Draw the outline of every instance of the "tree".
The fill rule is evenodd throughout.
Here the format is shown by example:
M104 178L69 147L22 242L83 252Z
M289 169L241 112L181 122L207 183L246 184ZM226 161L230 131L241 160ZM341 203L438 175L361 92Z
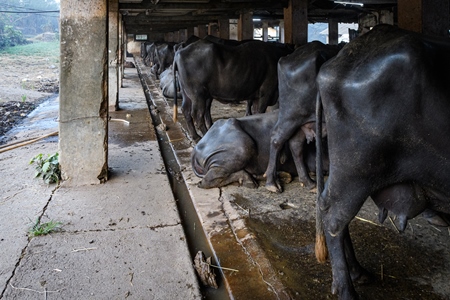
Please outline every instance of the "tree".
M2 0L2 7L0 10L0 48L20 44L26 42L23 35L34 35L45 32L50 32L57 33L59 29L59 2L52 0Z

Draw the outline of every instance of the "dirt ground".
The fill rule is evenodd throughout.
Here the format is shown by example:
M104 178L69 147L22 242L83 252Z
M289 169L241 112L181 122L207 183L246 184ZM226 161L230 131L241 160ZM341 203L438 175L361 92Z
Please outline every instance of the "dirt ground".
M31 111L44 100L53 94L59 92L59 66L51 62L48 58L31 56L16 56L0 54L0 144L4 143L2 136L10 129L19 122Z

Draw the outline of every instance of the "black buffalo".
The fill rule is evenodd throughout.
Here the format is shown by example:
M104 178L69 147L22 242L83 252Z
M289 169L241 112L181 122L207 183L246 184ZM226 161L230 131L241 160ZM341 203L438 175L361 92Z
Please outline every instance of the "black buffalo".
M166 43L163 43L155 46L154 53L154 62L158 67L156 71L156 75L158 76L167 69L171 67L174 59L175 51L174 47L176 46L176 43L170 42Z
M191 158L192 167L195 174L203 179L198 187L205 188L221 187L236 182L247 187L258 187L257 179L261 179L268 162L270 138L268 134L278 119L278 111L268 113L252 115L239 118L221 119L215 122L210 129L194 148ZM291 153L288 148L284 147L280 158L283 162L279 164L278 171L288 173L292 176L297 175ZM311 148L306 151L305 162L312 172L315 171L315 145L310 143ZM290 143L297 143L300 139L293 138Z
M319 138L322 103L327 128L330 165L329 177L323 190L323 181L318 179L318 196L316 256L320 260L325 260L324 233L330 257L333 277L332 292L338 294L339 299L357 299L352 281L367 278L368 274L359 264L354 254L348 226L368 197L372 194L376 204L384 210L391 210L400 215L405 222L427 208L448 214L450 210L450 139L442 134L450 131L450 41L442 39L437 39L406 31L387 25L380 25L346 45L337 56L324 64L316 78L321 99L318 103L317 130ZM395 195L391 199L382 194ZM319 149L321 139L317 138Z
M154 66L155 64L155 54L156 46L159 45L163 44L163 42L159 41L155 41L157 42L145 42L144 45L145 49L144 56L144 64L148 66Z
M267 107L275 104L278 97L277 64L279 58L292 52L291 48L258 41L251 41L235 46L222 45L202 39L176 52L174 62L174 74L178 73L178 79L182 95L182 109L188 128L189 133L195 141L200 138L195 128L195 124L204 135L212 123L210 110L213 99L226 103L234 103L244 100L251 101L247 107L247 115L252 114L249 108L255 100L255 112L260 113L265 112ZM174 119L177 120L177 98L174 100Z
M341 47L330 45L325 45L319 41L314 41L296 49L293 53L280 59L278 63L279 115L278 121L274 127L271 136L269 163L266 172L266 188L273 192L281 192L281 186L277 181L277 177L276 173L278 157L283 146L293 135L299 135L302 141L311 142L315 136L315 122L316 116L315 112L317 89L315 81L318 73L322 64L337 54ZM299 176L299 180L305 187L312 188L315 184L308 175L307 170L304 164L302 148L294 150L299 155L294 155L294 159ZM301 141L299 145L304 145Z

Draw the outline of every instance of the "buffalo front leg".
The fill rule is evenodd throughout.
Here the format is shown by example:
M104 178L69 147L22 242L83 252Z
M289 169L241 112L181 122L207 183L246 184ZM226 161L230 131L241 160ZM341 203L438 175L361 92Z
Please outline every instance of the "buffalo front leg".
M271 192L282 193L282 188L279 182L277 174L277 170L278 162L281 150L283 147L289 136L281 125L284 124L277 121L272 131L271 138L269 154L269 160L267 168L265 173L266 181L265 188Z

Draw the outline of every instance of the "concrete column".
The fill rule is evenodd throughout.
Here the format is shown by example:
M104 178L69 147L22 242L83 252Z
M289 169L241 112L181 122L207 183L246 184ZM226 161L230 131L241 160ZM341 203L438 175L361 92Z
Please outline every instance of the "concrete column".
M197 33L198 37L203 38L208 34L208 30L206 25L198 25L197 28Z
M267 42L268 40L268 21L262 21L262 38L264 42Z
M167 32L164 36L164 40L167 42L173 42L174 40L174 36L173 32Z
M232 19L234 20L230 20L230 26L229 39L236 40L238 40L238 20L236 19Z
M123 62L124 62L123 58L124 52L125 43L124 32L124 24L121 13L120 15L119 13L119 42L120 42L118 58L119 58L118 64L119 66L118 70L119 72L118 78L119 76L119 87L123 87L124 66Z
M69 185L76 185L97 184L106 181L108 176L108 66L108 13L107 8L108 0L61 0L60 5L60 71L59 145L60 163L63 179Z
M331 18L328 22L328 44L332 45L336 45L338 44L339 36L338 22L335 20L331 20Z
M219 37L223 39L229 39L230 37L230 24L229 19L220 19L218 20L219 30Z
M186 35L187 39L193 35L195 35L194 31L194 27L192 26L188 26L190 27L187 27L186 31Z
M423 24L422 31L424 34L445 37L449 37L450 21L450 0L423 0Z
M285 43L285 34L284 21L280 21L279 26L279 31L280 43Z
M398 26L401 28L429 35L432 35L444 37L448 37L449 35L448 31L450 27L450 18L449 9L450 5L448 0L398 0Z
M289 0L289 4L287 8L284 9L284 17L285 39L284 43L289 43L299 45L307 44L308 28L307 10L308 4L308 0Z
M244 13L240 14L240 17L238 21L238 40L240 41L248 39L253 39L253 12L246 12L248 13Z
M119 69L118 65L119 57L119 20L118 1L114 0L109 0L108 13L108 32L109 36L108 45L108 90L109 106L113 106L115 110L119 110L119 79Z

